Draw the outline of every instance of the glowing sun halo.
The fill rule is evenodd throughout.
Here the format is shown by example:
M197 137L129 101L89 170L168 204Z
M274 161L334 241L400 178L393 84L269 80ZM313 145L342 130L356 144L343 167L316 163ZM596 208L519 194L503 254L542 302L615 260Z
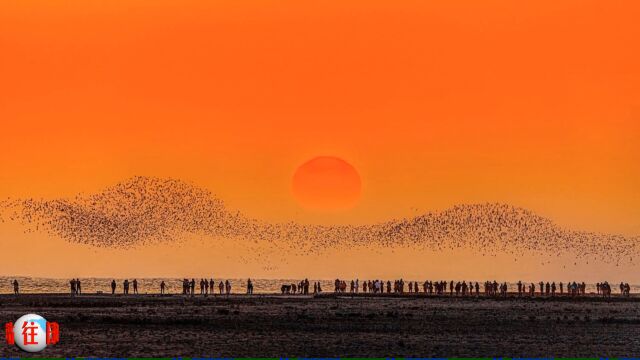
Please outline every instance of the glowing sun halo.
M292 190L295 197L302 207L318 210L344 210L355 206L360 197L361 191L361 180L359 174L352 165L340 158L329 156L321 156L312 159L299 166L292 179Z

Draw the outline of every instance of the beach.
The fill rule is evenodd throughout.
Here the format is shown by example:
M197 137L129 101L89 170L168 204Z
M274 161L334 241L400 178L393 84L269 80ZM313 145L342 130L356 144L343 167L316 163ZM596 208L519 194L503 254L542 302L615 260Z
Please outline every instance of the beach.
M60 342L37 355L48 357L177 357L455 357L459 356L470 357L628 357L640 353L640 297L605 299L592 295L582 297L520 298L513 294L503 298L410 295L334 294L325 293L319 296L242 295L220 296L141 295L137 296L85 295L74 297L64 294L0 295L0 322L14 321L26 313L36 313L60 324ZM5 357L25 356L15 346L1 345L0 352Z

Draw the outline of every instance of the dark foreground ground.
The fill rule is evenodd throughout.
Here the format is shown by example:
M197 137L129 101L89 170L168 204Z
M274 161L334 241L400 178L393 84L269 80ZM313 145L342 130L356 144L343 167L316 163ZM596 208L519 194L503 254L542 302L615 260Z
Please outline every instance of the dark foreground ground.
M640 298L602 300L595 297L576 299L521 299L510 297L506 299L431 297L335 297L331 295L320 297L241 296L205 298L187 298L180 296L82 296L76 299L65 295L0 295L0 322L14 321L25 313L37 313L60 324L62 342L47 349L37 356L155 357L162 356L204 357L443 357L447 356L486 357L510 356L517 357L627 357L640 355ZM0 354L5 357L26 355L13 346L0 344Z

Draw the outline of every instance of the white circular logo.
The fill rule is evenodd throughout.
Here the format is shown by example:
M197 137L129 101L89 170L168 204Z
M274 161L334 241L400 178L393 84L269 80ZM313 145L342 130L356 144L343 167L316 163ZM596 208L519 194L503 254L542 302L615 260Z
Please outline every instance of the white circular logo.
M35 314L28 314L19 318L14 324L13 331L15 344L24 351L31 352L38 352L43 350L47 345L47 322L42 316Z

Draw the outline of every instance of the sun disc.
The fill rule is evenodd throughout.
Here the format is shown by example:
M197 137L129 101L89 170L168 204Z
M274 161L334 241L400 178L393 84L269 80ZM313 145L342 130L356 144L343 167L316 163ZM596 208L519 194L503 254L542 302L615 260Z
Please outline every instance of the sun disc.
M292 179L292 190L294 196L301 206L309 209L322 210L342 210L354 207L360 198L361 192L361 179L356 169L346 161L337 157L329 156L319 156L308 161L298 167Z

